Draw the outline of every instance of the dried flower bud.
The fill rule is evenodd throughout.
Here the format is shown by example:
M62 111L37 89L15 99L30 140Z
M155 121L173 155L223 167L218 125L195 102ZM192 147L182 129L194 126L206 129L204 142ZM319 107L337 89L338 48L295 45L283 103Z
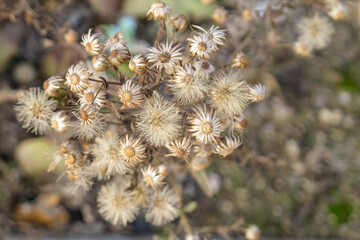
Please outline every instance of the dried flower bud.
M201 3L205 5L209 5L215 3L215 0L201 0Z
M190 164L191 168L195 171L201 171L205 169L210 165L211 161L211 159L207 156L202 156L201 154L197 154L193 159Z
M122 46L124 47L113 49L110 54L109 59L112 65L117 66L119 66L130 59L130 54L128 49L126 46Z
M66 114L65 111L60 111L55 113L54 113L52 118L51 121L51 125L53 129L57 132L62 133L66 131L70 126L70 122L71 123L69 118Z
M102 72L106 70L109 66L109 62L107 58L103 55L97 55L99 56L94 56L92 59L92 65L95 71L100 72Z
M221 25L225 24L227 17L228 12L223 8L221 7L217 7L219 8L216 8L212 15L212 20L213 18L214 22L220 25Z
M259 102L263 100L266 96L266 90L265 86L261 85L262 84L257 84L253 87L250 87L249 95L249 99L254 102Z
M172 15L171 21L173 25L174 29L176 32L180 31L184 31L187 27L188 26L188 22L186 16L183 14L177 14L173 16Z
M73 30L71 29L65 33L64 38L66 43L73 43L77 42L78 38L78 34Z
M251 62L249 60L243 52L239 52L241 53L237 53L234 58L233 58L231 67L233 68L237 68L241 69L250 66Z
M147 17L148 15L148 20L155 19L153 20L158 20L167 18L170 14L171 13L171 9L169 5L161 1L155 1L157 2L153 2L149 9L146 15Z
M44 80L43 87L44 89L46 94L49 96L53 97L57 97L59 95L59 91L62 80L63 81L65 80L58 76L53 76L51 77L45 81Z
M261 233L259 228L255 225L252 225L248 227L245 231L245 235L246 239L251 240L258 240L260 237Z
M295 53L296 54L303 57L310 57L312 56L311 51L312 53L312 49L308 46L300 42L295 42L293 46L293 49Z
M144 75L146 73L147 63L145 57L141 54L140 54L131 58L130 62L129 63L129 69L137 74L142 75Z
M328 15L333 19L338 21L339 20L341 21L345 19L346 14L346 10L344 6L339 2L338 2L334 4L333 3L330 7L328 11Z
M241 131L245 129L247 127L248 123L248 122L244 114L239 114L241 115L236 116L233 118L234 122L234 125L235 129L241 130Z
M158 170L159 174L163 175L164 176L168 175L169 172L167 166L166 166L163 164L162 164L158 166Z
M242 13L242 17L245 21L249 22L253 20L253 17L251 11L249 9L245 9Z

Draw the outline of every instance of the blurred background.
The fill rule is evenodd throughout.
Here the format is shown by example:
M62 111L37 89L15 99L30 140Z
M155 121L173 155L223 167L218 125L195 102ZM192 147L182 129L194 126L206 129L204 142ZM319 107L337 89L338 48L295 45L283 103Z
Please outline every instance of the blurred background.
M318 9L310 3L318 1L272 1L281 3L270 10L271 25L261 19L269 10L267 1L217 0L167 0L174 12L186 14L190 23L208 27L215 24L227 29L229 38L223 54L218 55L214 65L230 61L232 55L238 48L245 52L251 63L245 74L250 82L260 82L268 88L268 97L260 103L252 105L245 113L249 123L244 133L245 143L232 155L225 159L215 159L208 171L210 179L218 193L209 199L191 177L185 183L184 190L188 197L196 203L188 216L192 227L210 226L214 228L232 224L240 219L259 226L264 236L284 236L342 238L360 239L360 132L359 128L360 98L360 40L359 35L360 17L360 4L355 1L344 1L349 6L343 21L333 21L335 33L329 46L307 58L296 56L288 44L294 41L296 34L295 25L302 16L312 16ZM0 235L38 236L64 234L102 234L120 231L105 223L96 212L95 191L84 197L74 197L64 194L64 187L55 182L62 172L47 174L47 168L51 160L47 151L54 147L55 135L38 137L26 132L16 121L13 108L21 91L32 86L42 86L44 80L53 75L64 75L70 65L86 58L85 52L79 44L82 34L92 28L108 37L119 31L123 32L131 53L141 53L153 43L157 30L157 24L146 20L146 12L152 0L12 0L1 0L0 6ZM161 229L153 229L138 219L134 224L121 230L127 233L156 233L161 235ZM131 74L126 66L121 69L124 74ZM248 9L250 16L243 13Z

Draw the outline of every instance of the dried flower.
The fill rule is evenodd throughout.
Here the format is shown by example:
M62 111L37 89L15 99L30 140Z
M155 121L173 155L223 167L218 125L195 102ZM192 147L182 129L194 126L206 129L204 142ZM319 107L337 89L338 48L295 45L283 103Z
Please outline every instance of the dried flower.
M152 97L145 102L140 109L137 114L137 118L135 123L139 134L142 137L150 144L158 147L170 142L175 139L179 136L182 125L181 124L181 116L177 107L172 103L166 99L160 96L155 92Z
M129 65L129 69L137 74L142 75L146 74L147 64L145 57L141 54L138 55L136 55L130 59Z
M82 40L81 44L85 47L86 51L92 56L95 56L100 54L102 50L103 47L102 44L99 44L99 38L98 38L100 34L99 33L93 34L91 34L92 30L93 29L89 29L88 34L83 34L82 36Z
M25 128L33 133L38 134L43 134L46 130L50 128L51 117L54 110L56 109L57 103L55 100L49 99L47 94L39 88L30 88L19 98L18 103L15 107L15 111L17 119L22 125L24 129Z
M170 152L170 154L165 155L168 156L173 156L175 157L185 159L183 160L188 161L189 157L190 157L191 149L192 146L191 139L187 137L183 137L185 138L175 140L173 141L169 144L165 145L168 149Z
M138 84L137 86L131 79L125 82L118 91L118 95L120 99L121 103L123 103L126 108L134 108L140 105L144 100L143 94L141 92L141 88Z
M230 154L237 148L241 145L242 142L241 141L239 137L235 136L226 136L225 139L226 139L226 143L219 141L216 145L214 153L218 154L219 155L223 158L224 158Z
M66 79L65 84L70 88L72 92L80 93L82 92L88 87L89 83L89 78L91 74L89 73L88 69L85 65L81 64L75 64L77 65L72 65L68 70L67 74L66 75Z
M166 18L170 15L171 11L171 9L169 5L161 1L155 1L157 2L153 2L149 9L146 15L147 17L148 15L148 20L154 19L155 20L161 20Z
M107 221L114 225L125 225L130 222L134 221L139 213L140 209L138 205L133 192L126 190L126 186L123 184L119 184L112 182L101 188L97 198L98 210L101 216Z
M106 99L106 95L104 91L102 89L98 89L93 87L88 87L88 88L83 91L83 92L78 94L79 96L79 101L81 105L82 109L83 108L87 106L95 106L102 107L105 103Z
M188 38L187 40L189 43L189 50L192 55L192 56L196 56L202 58L209 59L210 57L210 55L208 55L216 50L214 48L215 44L212 40L208 39L208 37L206 33L200 33L192 38Z
M110 48L110 52L111 52L116 49L118 49L127 48L125 42L124 38L124 34L121 32L116 32L112 37L105 41L104 45L105 47L103 48L107 49Z
M145 168L141 169L141 171L143 175L143 180L145 184L147 187L156 188L164 184L163 180L165 176L160 174L159 174L158 170L157 170L150 165Z
M61 83L61 82L65 80L59 76L53 76L43 82L43 87L45 91L45 93L51 97L56 97L59 95L59 91Z
M193 107L194 113L194 114L190 119L191 128L189 130L195 138L203 143L213 142L216 142L216 138L220 137L220 134L222 130L222 126L219 118L212 109L210 110L207 109L206 104L202 107L198 106L194 108Z
M124 138L120 139L120 146L119 151L124 160L134 166L143 161L146 157L145 153L146 147L141 143L141 139L132 137L133 136L126 135Z
M195 28L203 32L208 40L210 40L213 44L212 49L213 47L213 51L217 51L218 49L217 45L225 45L224 40L225 42L226 38L225 30L220 30L218 26L216 26L212 25L208 31L201 27L196 25L193 25L193 28Z
M152 193L149 198L149 202L147 206L147 211L145 217L146 221L150 222L154 225L159 226L166 224L174 220L179 214L179 210L180 200L178 196L173 192L174 191L167 186L161 190L157 190Z
M180 45L174 45L173 41L169 42L167 40L166 44L160 43L158 47L158 48L153 47L148 50L152 53L147 54L148 63L153 63L150 68L157 67L155 68L161 69L166 68L173 67L179 64L180 60L182 59L182 55Z

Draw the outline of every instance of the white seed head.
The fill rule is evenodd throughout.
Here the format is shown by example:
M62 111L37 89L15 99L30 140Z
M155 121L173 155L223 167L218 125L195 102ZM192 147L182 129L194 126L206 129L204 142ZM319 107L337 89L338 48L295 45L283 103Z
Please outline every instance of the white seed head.
M180 199L167 185L162 189L153 191L149 197L145 218L147 222L149 222L156 226L164 225L176 219L179 215Z
M20 97L17 104L14 109L16 114L17 120L21 123L23 127L35 134L42 134L50 128L51 119L53 111L55 110L57 105L57 101L50 99L44 91L39 88L30 88Z
M116 226L123 225L123 226L135 220L137 215L139 214L140 208L137 202L133 192L126 190L127 185L111 182L110 183L102 187L98 194L97 199L98 211L103 218L107 221Z
M166 144L177 138L180 134L182 126L181 121L181 116L177 107L172 103L168 100L160 96L155 92L152 97L146 101L144 103L138 111L136 120L135 125L137 130L139 134L145 141L154 146L158 147Z

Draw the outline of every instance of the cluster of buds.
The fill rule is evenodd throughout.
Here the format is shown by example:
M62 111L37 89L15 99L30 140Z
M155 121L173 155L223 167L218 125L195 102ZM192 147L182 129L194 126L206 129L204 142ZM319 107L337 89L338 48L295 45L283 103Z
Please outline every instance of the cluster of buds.
M88 191L98 179L109 181L100 190L97 197L98 211L105 220L115 225L124 225L135 220L142 208L145 212L145 219L155 225L164 225L176 219L181 211L180 186L175 177L179 167L190 172L205 171L212 161L213 156L226 157L242 144L242 134L248 123L244 115L244 111L250 103L262 101L266 95L265 87L259 84L252 86L248 84L242 72L251 63L243 53L236 54L231 67L215 66L211 60L221 47L226 45L226 31L216 26L212 26L208 29L193 25L192 37L187 38L188 45L176 41L176 33L186 30L188 23L184 15L170 16L171 8L163 2L154 2L149 9L146 16L159 22L159 39L165 39L148 49L148 55L131 55L121 32L101 43L99 33L93 34L91 29L82 38L81 44L92 58L88 63L82 62L70 66L64 77L52 77L44 82L44 90L31 89L21 98L16 110L19 121L32 132L42 134L51 128L60 133L71 135L70 139L61 144L49 169L53 170L57 164L64 162L69 179L74 185L74 191ZM172 25L174 37L169 38L162 22L169 18ZM125 77L117 67L124 64L133 72L132 77ZM112 72L116 79L107 73Z

